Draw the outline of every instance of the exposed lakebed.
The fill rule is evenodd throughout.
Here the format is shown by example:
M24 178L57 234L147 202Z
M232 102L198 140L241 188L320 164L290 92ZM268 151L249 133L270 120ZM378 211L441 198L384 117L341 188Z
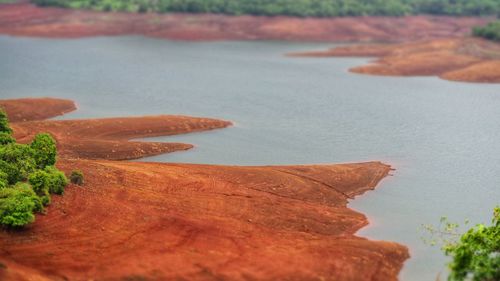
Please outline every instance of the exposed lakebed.
M397 241L410 247L412 258L408 260L401 274L401 280L434 280L446 261L438 249L424 245L421 241L420 224L436 223L441 215L447 215L451 220L460 221L467 218L474 222L488 222L493 206L499 203L500 139L500 85L493 85L450 82L434 78L410 78L365 76L348 73L349 68L364 63L367 59L347 58L288 58L285 53L325 49L332 45L324 44L266 42L236 42L194 43L157 40L138 37L118 37L66 40L0 37L0 98L53 96L77 100L79 110L63 118L83 118L133 115L178 114L219 118L233 121L235 126L223 130L172 137L154 138L158 140L193 143L197 147L189 151L151 157L148 161L254 165L281 164L338 163L379 160L392 165L396 170L393 177L385 179L377 190L359 197L349 205L367 215L372 224L358 233L374 239Z

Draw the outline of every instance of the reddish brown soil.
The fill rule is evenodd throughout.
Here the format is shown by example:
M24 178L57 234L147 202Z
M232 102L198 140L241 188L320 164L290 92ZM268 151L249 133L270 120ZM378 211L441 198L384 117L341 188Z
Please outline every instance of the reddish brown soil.
M449 80L469 82L479 82L496 83L500 83L500 59L498 60L486 61L473 64L469 66L455 70L447 72L441 75L442 78Z
M181 150L186 150L192 148L191 144L132 141L129 139L148 137L174 135L215 129L230 126L231 122L205 118L200 118L181 116L164 115L160 116L135 117L127 118L114 118L83 120L37 121L17 123L12 125L15 131L15 136L18 141L23 143L31 140L36 132L47 132L52 134L57 141L60 156L66 158L109 159L116 160L137 159L145 156L149 156Z
M367 224L365 216L347 208L347 199L373 188L388 174L390 167L379 162L332 165L245 167L205 165L137 163L102 160L68 159L65 155L80 155L79 148L66 144L76 140L72 137L65 137L65 132L78 133L77 126L88 134L95 130L92 136L100 151L99 140L124 139L152 134L179 132L186 129L160 130L156 122L147 121L143 123L134 118L120 118L112 122L89 120L81 120L69 126L60 121L13 123L17 137L30 136L36 132L48 129L55 134L59 145L66 150L59 159L58 166L66 172L76 168L83 170L87 182L81 187L70 185L63 196L55 196L47 214L38 216L36 222L21 231L0 231L0 280L271 280L395 280L404 260L409 257L406 247L391 242L371 241L354 236L355 231ZM206 128L206 119L174 119L180 117L151 117L158 118L175 126L176 121L185 122L197 128ZM102 124L107 130L100 130Z
M0 100L0 108L4 108L9 114L9 118L11 122L16 122L38 120L42 120L61 115L75 110L76 107L73 101L60 99L46 98L23 98L25 99L7 100Z
M8 113L14 129L16 138L19 142L24 143L31 141L36 132L47 132L52 134L57 141L60 157L70 158L105 159L120 160L133 159L192 148L191 144L129 141L130 139L137 138L183 134L227 127L231 125L231 122L213 119L166 115L129 118L113 118L86 120L28 121L32 120L39 120L63 114L76 109L74 102L69 100L44 98L36 99L0 100L0 104Z
M382 57L373 63L365 66L355 67L349 70L356 73L395 76L438 76L444 79L471 82L481 82L500 83L500 44L479 39L463 38L461 39L439 39L409 43L389 45L359 45L342 47L320 52L310 52L291 54L291 56L329 57L334 56L375 56Z
M23 36L66 37L71 38L89 36L138 34L153 37L187 40L283 40L354 42L387 41L399 41L418 40L427 38L460 37L469 33L472 26L485 24L490 18L414 16L406 17L355 17L316 19L312 18L236 16L201 14L149 14L103 13L98 12L69 10L54 8L40 8L28 3L0 5L0 33Z

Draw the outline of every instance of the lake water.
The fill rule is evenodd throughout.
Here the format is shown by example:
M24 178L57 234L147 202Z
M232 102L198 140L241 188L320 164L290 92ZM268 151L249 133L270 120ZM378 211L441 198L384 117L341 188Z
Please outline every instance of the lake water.
M436 223L443 214L455 221L489 222L493 207L500 202L500 85L472 84L443 81L437 78L406 78L366 76L347 73L349 67L365 63L367 59L347 58L316 59L284 57L285 52L325 49L330 45L318 44L271 42L223 42L197 43L165 41L138 37L116 37L67 40L16 38L0 36L0 98L48 96L75 99L80 109L62 118L76 118L160 114L180 114L220 118L233 121L236 126L226 129L173 137L154 138L161 141L180 141L195 144L196 148L190 151L152 157L148 161L185 162L246 165L336 163L378 160L391 164L396 170L393 176L382 181L378 189L357 198L349 206L368 215L371 224L358 234L373 239L397 241L410 247L412 258L408 260L400 276L402 280L435 280L438 273L444 270L446 260L437 248L431 248L421 242L421 224Z

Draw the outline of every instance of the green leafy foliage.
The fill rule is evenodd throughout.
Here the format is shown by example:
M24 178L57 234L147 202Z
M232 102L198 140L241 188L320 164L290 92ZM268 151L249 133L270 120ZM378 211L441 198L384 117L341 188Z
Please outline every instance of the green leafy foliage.
M36 135L33 141L30 145L33 151L33 156L35 160L36 164L39 169L43 169L47 166L51 166L55 164L56 160L57 151L56 144L53 138L48 134L43 133Z
M59 171L58 169L53 166L47 166L44 170L48 175L48 188L50 193L63 195L62 194L64 193L64 189L67 184L68 184L68 180L63 172Z
M242 14L263 15L273 16L278 15L285 15L303 17L326 17L375 15L398 16L409 14L473 15L491 15L500 13L500 0L32 0L37 4L43 6L55 6L82 9L92 9L104 11L153 12L179 12L202 13L218 13L236 15Z
M3 171L0 170L0 189L2 189L8 187L8 174Z
M29 174L33 172L36 168L36 163L33 157L33 151L29 145L19 144L15 143L11 143L6 145L0 146L0 169L9 174L9 180L10 184L14 184L15 182L20 181L26 180Z
M7 114L1 107L0 109L0 132L6 133L10 135L12 132L12 130L9 125L8 120Z
M486 26L478 27L473 28L473 35L478 37L482 37L487 39L496 41L500 41L500 21L496 21L488 24Z
M83 185L84 183L84 175L82 171L78 170L73 170L70 176L70 179L71 183L79 185Z
M20 177L19 172L14 165L5 161L1 160L0 161L0 171L5 174L7 175L7 183L9 184L13 184L17 182Z
M490 226L479 224L462 235L457 243L452 243L444 246L445 253L454 259L449 265L451 272L449 280L466 280L469 278L475 281L494 280L500 280L500 207L494 209L494 215Z
M57 154L55 141L49 134L38 134L30 145L20 144L15 143L5 112L0 110L0 225L11 227L20 227L33 222L35 218L32 212L44 212L44 206L50 204L51 200L50 193L63 194L65 186L69 183L65 175L54 166Z
M15 138L9 133L5 132L0 132L0 145L4 145L17 142L16 141Z
M33 190L38 196L41 200L44 206L50 204L51 200L49 191L49 187L50 177L48 173L42 170L37 170L30 175L28 179L30 184L31 184Z
M500 207L495 207L492 221L490 226L479 224L471 228L463 234L460 234L460 224L450 223L446 217L441 218L440 224L437 228L431 225L424 225L424 229L431 234L431 239L424 241L432 245L441 244L443 250L446 255L451 257L452 261L448 265L450 270L449 281L462 281L466 280L481 281L491 281L500 280ZM467 220L464 224L468 224Z
M41 199L35 194L32 187L29 183L25 182L19 182L12 186L15 189L25 190L29 190L31 191L26 193L30 195L30 196L35 195L32 199L35 204L34 212L43 212L44 210L44 206Z
M31 188L22 185L11 188L0 189L0 224L12 227L18 227L23 226L34 221L35 218L33 213L37 208L38 198Z

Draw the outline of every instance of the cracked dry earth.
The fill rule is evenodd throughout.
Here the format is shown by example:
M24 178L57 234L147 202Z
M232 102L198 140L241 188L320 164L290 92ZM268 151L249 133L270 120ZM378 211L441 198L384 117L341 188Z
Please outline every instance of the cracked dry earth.
M245 167L208 165L148 163L136 163L103 159L128 159L129 153L135 158L158 152L132 146L117 153L112 152L115 142L126 146L127 139L149 135L169 135L189 132L186 127L196 131L225 127L231 123L212 119L169 116L156 117L118 119L123 123L97 120L61 121L22 121L13 123L16 137L25 142L41 129L54 134L61 151L57 166L67 172L77 168L84 171L86 182L83 187L70 185L63 196L55 196L47 214L37 216L36 222L21 231L0 230L0 279L7 280L397 280L397 275L408 255L407 247L391 242L372 241L353 235L357 230L368 223L364 215L347 208L347 199L374 188L389 173L390 167L379 162L331 165ZM18 120L40 119L29 112L17 113L12 105L26 104L26 100L0 101L11 116L20 116ZM56 115L67 111L48 103L69 103L63 100L40 99L36 104ZM85 153L81 153L79 146L71 144L80 135L87 135Z

